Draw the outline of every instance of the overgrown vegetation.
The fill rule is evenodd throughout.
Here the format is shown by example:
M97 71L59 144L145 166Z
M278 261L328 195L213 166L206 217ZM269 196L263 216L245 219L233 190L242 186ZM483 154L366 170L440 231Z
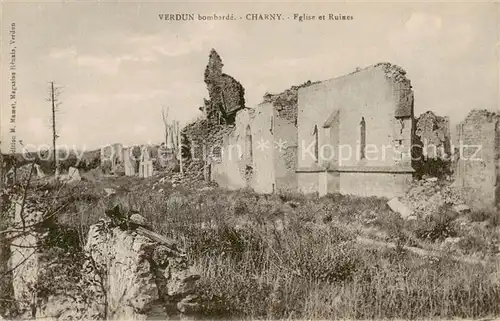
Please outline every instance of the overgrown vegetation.
M500 285L495 264L471 265L455 261L447 256L439 258L416 256L399 246L395 249L372 249L361 245L355 240L358 235L366 235L367 231L378 231L370 236L404 245L437 247L446 238L460 237L458 244L466 255L483 251L483 256L495 254L498 249L498 232L491 228L497 221L492 213L469 213L463 217L484 225L486 228L464 229L460 223L460 218L443 206L441 215L432 215L423 220L405 221L387 207L385 199L330 195L318 199L312 196L290 194L276 195L260 195L248 190L231 192L220 189L211 189L192 191L147 180L137 182L134 178L120 177L111 183L129 191L119 196L126 209L135 209L150 220L158 233L174 238L186 248L190 259L202 275L198 292L202 302L202 318L308 318L312 319L447 318L467 318L500 315ZM52 253L68 260L67 249L82 249L89 227L103 217L107 200L102 193L102 187L88 182L82 182L77 186L63 192L70 205L57 218L57 225L65 228L51 231L49 239L58 250L52 249Z
M376 228L389 240L402 242L407 245L436 244L449 237L462 236L461 244L468 252L489 250L479 237L465 234L456 224L456 216L446 212L439 216L431 216L420 222L407 222L389 210L384 199L330 195L320 199L299 195L258 195L249 190L234 192L220 190L192 191L172 188L166 185L161 193L142 188L127 187L131 192L120 196L126 207L137 210L153 222L156 231L176 239L187 248L190 259L203 275L199 291L202 300L204 317L291 318L310 318L319 319L352 318L366 319L379 318L480 317L499 314L500 284L494 277L497 267L492 265L467 265L448 258L418 257L399 247L393 250L367 249L354 240L363 229ZM61 217L60 221L77 227L83 237L89 225L102 216L105 200L86 196L74 201L75 208ZM95 196L96 190L89 188L87 194Z

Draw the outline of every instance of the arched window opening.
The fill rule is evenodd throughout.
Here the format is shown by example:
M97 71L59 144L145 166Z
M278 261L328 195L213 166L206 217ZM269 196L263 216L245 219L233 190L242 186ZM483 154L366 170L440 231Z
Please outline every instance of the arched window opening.
M253 162L253 155L252 142L252 138L251 129L249 125L248 124L246 129L245 144L245 148L246 158L248 162L248 163L252 164Z
M365 159L366 157L366 153L365 155L366 149L366 124L363 116L360 123L360 159Z

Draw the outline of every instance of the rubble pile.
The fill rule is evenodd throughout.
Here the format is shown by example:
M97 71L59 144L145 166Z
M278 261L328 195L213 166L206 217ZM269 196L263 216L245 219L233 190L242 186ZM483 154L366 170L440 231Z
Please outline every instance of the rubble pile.
M203 175L203 169L195 170L187 170L184 175L178 172L174 173L169 173L161 178L156 182L152 184L152 189L162 192L164 191L163 185L170 185L173 187L182 186L189 189L197 189L207 187L218 187L217 183L213 182L205 182Z
M408 78L406 76L406 72L402 67L386 62L382 62L375 65L375 67L377 67L382 66L387 77L394 80L397 83L403 83L409 86L410 86L410 82Z
M401 199L402 203L409 207L417 217L422 218L438 213L442 206L447 205L455 209L463 211L466 206L464 199L463 191L456 187L452 186L450 181L439 180L435 177L414 181L410 188L404 197Z
M281 93L277 94L266 93L263 98L263 103L272 103L278 113L279 117L283 118L290 121L296 121L297 119L298 92L299 88L307 87L321 82L318 81L314 82L309 81L297 86L293 86Z

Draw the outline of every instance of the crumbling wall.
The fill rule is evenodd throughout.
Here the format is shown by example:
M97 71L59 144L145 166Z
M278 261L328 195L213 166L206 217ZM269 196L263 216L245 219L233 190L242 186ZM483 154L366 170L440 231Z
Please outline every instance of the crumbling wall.
M209 56L209 60L204 74L204 78L210 99L204 101L204 116L183 128L181 132L181 140L183 160L184 182L195 183L201 181L212 181L213 177L212 170L221 162L220 155L224 145L224 141L234 130L234 124L237 112L245 107L244 93L244 89L242 85L232 77L222 72L223 65L222 60L216 51L212 49ZM222 181L219 174L215 168L215 174Z
M438 116L431 111L427 111L419 116L416 123L416 133L423 145L423 155L429 158L441 158L449 156L451 153L450 129L449 124L449 118Z
M246 134L247 126L251 124L255 110L251 109L245 109L238 112L235 119L235 125L231 130L224 133L221 145L222 151L220 160L213 162L213 180L220 186L230 189L238 189L246 187L250 185L253 179L253 169L250 158L245 157L247 153Z
M224 135L223 146L223 156L220 162L214 165L214 180L221 186L231 189L236 189L249 187L260 193L272 193L275 188L275 179L273 138L271 128L273 112L272 105L268 104L261 104L255 109L247 109L239 111L236 117L234 130Z
M299 152L297 172L300 190L308 190L312 192L332 191L328 184L338 184L335 176L331 179L324 175L325 171L340 172L339 187L341 192L360 195L375 195L375 190L371 186L384 188L378 192L388 195L402 194L411 179L412 168L410 150L413 140L413 116L414 98L411 83L402 68L388 63L380 63L347 75L324 81L298 91L298 134ZM367 177L372 181L369 185L357 186L354 181L364 181ZM338 128L329 124L339 116ZM337 157L328 157L332 148ZM363 145L367 149L362 153Z
M232 77L222 72L223 65L222 60L216 51L212 49L209 56L209 61L204 74L204 78L209 94L210 100L205 100L205 109L207 118L210 122L217 123L233 124L235 119L235 113L240 109L245 107L244 90L243 86L236 80Z
M272 126L273 144L276 153L274 159L275 177L276 191L296 191L298 182L296 175L298 151L297 125L298 105L298 89L319 83L308 81L300 85L292 87L278 94L265 93L264 98L264 103L271 103L273 106L273 122Z
M294 124L296 127L297 123L298 101L298 89L306 87L319 83L320 82L311 82L310 80L298 86L293 86L286 90L281 93L277 94L266 93L263 98L263 103L272 103L275 109L277 118L282 119Z
M451 139L449 123L449 118L435 115L432 111L427 111L415 119L415 149L418 149L418 154L414 154L414 158L413 166L416 172L415 174L417 178L421 178L425 175L438 177L442 177L451 174L452 166L452 155L454 151L451 150Z
M457 125L457 131L459 146L459 158L455 172L455 184L464 188L466 192L468 202L471 207L478 208L490 208L498 205L498 187L499 175L498 166L500 149L498 127L500 116L495 113L484 110L479 110L475 109L470 112L463 122Z
M123 145L118 143L110 145L102 146L100 152L100 166L102 170L106 173L113 173L117 170L117 166L123 162Z
M184 181L189 184L195 184L202 181L213 181L212 167L219 162L217 154L220 154L220 149L224 144L224 138L234 131L234 126L221 125L212 123L206 119L198 119L198 120L184 127L181 133L182 139L182 145Z
M276 167L275 169L276 159L280 157L279 151L275 143L276 141L273 135L273 105L263 103L257 107L249 125L251 130L253 156L250 164L252 173L248 180L248 185L254 189L257 193L273 193L276 189Z

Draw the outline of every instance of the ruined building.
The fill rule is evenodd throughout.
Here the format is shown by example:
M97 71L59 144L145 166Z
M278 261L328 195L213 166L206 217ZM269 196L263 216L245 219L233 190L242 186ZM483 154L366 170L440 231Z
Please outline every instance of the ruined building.
M209 122L216 124L233 124L238 111L245 107L244 93L244 89L242 85L232 77L222 72L223 63L220 57L216 51L212 49L209 56L209 61L205 70L204 76L204 80L207 86L210 100L204 100L204 111Z
M455 172L455 184L465 189L468 199L468 204L477 209L488 208L492 208L498 205L500 201L500 115L484 110L472 110L465 119L464 121L457 125L457 130L459 154L459 158Z
M416 145L412 150L412 155L414 158L413 167L416 171L414 177L421 179L425 175L442 178L447 177L452 173L452 165L454 151L452 150L449 118L436 115L431 111L427 111L415 119L415 125Z
M306 193L317 192L321 195L337 192L363 196L377 196L392 197L404 194L412 178L413 172L410 147L415 141L414 129L413 93L410 81L406 77L406 72L399 67L386 63L381 63L353 73L299 89L298 94L298 161L297 174L299 190Z
M265 94L263 102L254 108L249 108L239 111L236 116L234 129L224 137L220 157L214 159L213 168L213 178L219 185L233 189L249 187L260 193L270 193L280 191L297 191L297 180L295 171L297 162L297 93L299 88L311 85L311 81L300 86L295 86L279 94Z
M388 63L381 63L345 76L317 83L308 82L300 86L295 86L277 95L266 94L262 103L250 109L244 105L244 89L237 81L222 72L222 62L219 55L212 49L204 76L210 99L205 101L204 112L205 117L185 127L183 131L183 154L186 158L186 174L198 179L214 181L223 187L234 189L249 187L260 193L283 191L317 192L321 195L334 192L367 196L383 196L390 197L403 195L412 179L414 171L411 154L411 146L416 142L412 87L403 69Z
M419 116L416 120L416 135L423 146L422 152L424 157L429 158L445 158L451 155L451 150L450 127L449 117L444 117L438 116L431 111L427 111Z
M114 172L119 164L123 163L123 145L119 143L108 145L101 148L101 157L100 155L101 163L101 167L109 171Z
M220 57L216 51L212 49L209 55L209 60L204 75L204 79L207 86L209 98L204 100L204 106L199 109L203 111L204 117L199 119L184 127L181 132L181 138L183 165L186 180L194 182L203 180L206 181L212 181L212 153L222 145L223 139L227 132L231 131L233 127L237 112L245 108L244 89L242 85L232 77L222 72L223 63Z
M266 95L264 102L253 108L245 107L244 89L238 81L222 72L222 62L220 56L212 49L205 73L205 80L210 99L205 101L205 117L185 127L182 132L183 140L183 155L186 159L186 173L192 180L201 179L213 181L224 187L235 189L250 187L258 192L265 193L281 190L296 190L295 170L296 166L296 142L297 86L278 95Z

